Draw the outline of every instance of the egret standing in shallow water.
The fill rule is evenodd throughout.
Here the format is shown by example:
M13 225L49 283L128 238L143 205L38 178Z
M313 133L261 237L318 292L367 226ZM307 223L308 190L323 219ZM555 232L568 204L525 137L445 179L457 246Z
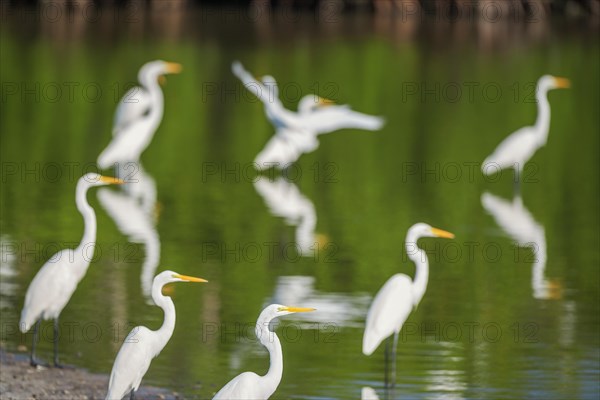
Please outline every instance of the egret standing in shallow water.
M429 269L428 259L425 252L416 245L419 238L426 237L455 238L453 234L430 226L424 223L417 223L408 230L405 245L408 257L416 264L416 271L414 280L402 273L395 274L387 281L374 298L367 314L362 349L364 355L371 355L383 340L393 334L392 360L395 359L396 347L399 333L404 323L413 309L417 307L427 288ZM394 360L392 366L396 365ZM392 374L392 379L396 378Z
M127 336L115 360L110 377L109 386L106 400L120 400L129 393L132 399L150 365L152 359L158 356L170 339L174 330L176 315L174 304L170 297L162 294L163 285L174 282L207 282L206 280L199 278L182 275L168 270L157 275L154 279L152 289L152 297L156 305L164 310L164 321L162 325L156 332L142 326L135 327Z
M289 314L303 312L310 312L316 310L313 308L307 308L289 307L276 304L271 304L263 310L258 318L255 329L256 335L260 341L267 349L270 355L270 366L266 375L260 376L252 372L244 372L236 377L224 386L213 398L213 400L242 400L251 399L255 400L264 399L268 399L275 391L280 383L283 372L283 360L281 344L277 335L270 329L270 322L275 318Z
M490 175L500 170L510 168L514 168L517 175L515 181L519 181L522 172L525 164L534 154L537 150L546 144L548 136L550 124L550 107L547 95L548 91L553 89L570 87L570 82L568 79L555 77L548 75L544 75L538 81L536 89L536 98L538 106L538 115L535 125L521 128L513 133L500 143L493 153L485 159L482 165L482 172L486 175Z
M276 130L275 134L255 159L256 167L260 170L268 169L274 167L281 169L296 161L302 154L311 152L318 148L319 144L317 136L323 134L346 128L364 129L373 131L381 129L384 123L384 118L353 111L348 105L336 105L330 100L314 95L306 95L299 101L298 112L292 112L284 107L278 96L278 88L275 79L270 76L263 77L261 81L257 80L246 70L240 62L236 61L232 65L232 71L242 82L246 88L254 93L264 104L266 116Z
M166 74L180 73L182 68L180 64L172 63L158 60L147 63L139 70L138 79L143 87L135 87L129 90L120 101L115 116L113 130L113 139L107 147L99 156L97 162L100 168L105 169L116 163L138 162L141 154L149 144L163 117L164 100L162 91L159 85L159 78Z
M54 364L59 367L58 350L59 326L59 315L68 302L86 273L93 255L88 253L95 248L96 236L96 216L86 197L88 189L95 186L124 183L121 180L92 173L87 173L78 180L76 191L76 205L84 220L84 234L78 247L74 249L65 249L57 253L46 262L38 272L27 289L24 306L21 314L20 328L23 333L27 332L34 324L34 330L30 362L32 366L36 366L35 351L39 327L41 320L54 319Z

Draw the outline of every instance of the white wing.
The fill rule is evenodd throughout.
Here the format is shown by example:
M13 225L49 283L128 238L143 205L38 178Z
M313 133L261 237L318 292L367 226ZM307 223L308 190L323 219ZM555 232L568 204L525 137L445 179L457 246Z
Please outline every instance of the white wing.
M213 398L213 400L232 400L263 399L267 399L272 395L273 391L266 391L261 385L261 377L254 373L250 372L244 372L233 379L222 388Z
M280 128L274 136L269 141L263 150L257 156L254 161L258 170L265 170L274 167L279 169L283 169L296 161L303 154L314 150L319 146L318 141L315 136L308 132L294 129Z
M113 124L113 136L117 136L121 132L129 125L149 112L151 105L151 99L149 93L141 87L135 86L128 90L118 104L115 114Z
M248 72L239 61L234 61L232 64L232 71L235 76L242 81L243 85L258 98L264 103L268 103L270 99L270 89Z
M137 390L143 377L147 371L153 358L157 355L152 352L150 344L152 340L152 334L154 333L147 328L142 326L138 326L129 333L119 351L115 360L111 373L106 400L120 400L132 390Z
M366 324L363 339L363 346L362 350L365 355L371 355L383 340L401 329L413 308L412 281L407 275L401 274L395 274L388 280L376 295L367 313Z
M482 172L487 175L495 174L500 169L504 169L513 167L522 170L525 162L531 158L535 152L540 146L539 141L532 127L524 127L514 132L500 143L491 155L486 158L482 165Z
M300 116L301 119L300 124L305 129L316 134L322 134L346 128L355 129L361 129L374 131L381 129L385 122L384 118L378 116L374 116L354 111L347 105L337 106L331 106L321 107L314 111Z
M57 317L68 302L73 294L80 280L84 276L78 276L76 272L85 271L86 265L78 265L86 262L75 256L74 249L66 249L57 253L43 265L31 282L26 293L24 306L21 315L20 328L23 332L27 332L36 321L40 318L48 319Z
M151 140L155 130L154 122L148 118L144 117L133 122L127 126L124 130L117 134L99 156L97 162L98 166L102 169L106 169L116 163L137 162L141 154L149 144Z

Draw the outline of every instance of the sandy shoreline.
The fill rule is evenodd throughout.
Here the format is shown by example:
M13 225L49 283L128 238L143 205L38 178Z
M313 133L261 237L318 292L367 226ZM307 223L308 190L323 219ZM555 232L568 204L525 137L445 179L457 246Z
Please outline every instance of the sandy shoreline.
M0 348L0 399L5 400L74 400L93 399L103 400L106 395L108 384L109 375L93 374L83 369L78 368L68 369L48 368L40 367L34 368L30 366L27 355L9 353ZM172 400L182 398L176 394L164 389L142 386L136 394L136 399L158 400L159 399Z

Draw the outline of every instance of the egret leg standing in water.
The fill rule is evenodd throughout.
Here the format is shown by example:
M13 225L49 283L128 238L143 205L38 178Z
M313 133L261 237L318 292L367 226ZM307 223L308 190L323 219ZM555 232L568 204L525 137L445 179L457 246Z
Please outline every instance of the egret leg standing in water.
M394 336L392 347L391 361L394 366L394 372L395 376L396 352L398 334L411 311L416 308L425 293L428 280L429 268L428 259L425 252L417 246L418 239L424 237L454 238L453 234L430 226L424 223L417 223L408 230L405 244L408 257L416 264L416 271L414 281L404 274L395 274L385 283L375 297L367 313L362 350L365 355L371 355L382 341L393 334ZM393 376L392 383L396 382Z
M76 205L84 220L84 234L80 243L76 249L65 249L57 253L46 262L34 277L27 290L20 321L20 330L24 333L34 326L33 340L30 361L32 366L38 365L35 355L39 332L40 320L54 319L54 365L60 368L58 353L59 327L58 318L62 310L66 306L81 280L85 275L89 266L91 257L88 251L94 248L96 240L96 217L94 211L89 204L86 197L88 189L95 186L124 183L121 180L92 173L87 173L78 180L76 191Z
M570 82L568 79L555 77L548 75L544 75L538 81L536 89L536 98L538 105L538 115L535 125L524 127L514 132L502 141L497 147L491 155L486 158L482 164L482 171L484 175L490 175L501 170L512 168L515 170L515 180L519 182L522 178L525 163L534 155L537 150L545 145L547 141L550 125L550 107L547 95L548 91L553 89L570 87Z

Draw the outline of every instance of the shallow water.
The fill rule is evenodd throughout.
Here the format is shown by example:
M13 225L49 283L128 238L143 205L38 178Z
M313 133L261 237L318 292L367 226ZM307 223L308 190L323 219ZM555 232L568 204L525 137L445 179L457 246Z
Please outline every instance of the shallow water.
M253 324L261 309L270 302L319 308L316 313L285 317L277 331L283 342L285 372L275 398L359 398L364 387L372 387L380 398L596 398L599 391L599 196L598 38L581 25L560 36L551 26L520 38L505 34L492 35L476 25L452 26L438 22L413 28L367 16L346 18L327 25L309 18L296 21L295 30L276 18L271 25L251 20L235 21L218 12L216 18L194 25L191 15L175 22L148 17L115 30L108 22L54 25L11 17L1 29L3 91L0 154L2 158L0 304L2 315L2 340L12 351L32 338L15 332L26 289L38 269L59 248L79 242L83 225L72 198L76 179L90 168L109 140L115 104L144 62L158 58L183 63L183 74L166 77L164 119L142 160L147 183L154 181L158 198L147 219L133 221L141 208L111 189L91 190L88 198L98 215L98 243L93 264L61 316L61 353L65 362L108 374L125 334L136 324L158 328L163 313L149 303L144 288L155 267L208 278L207 285L175 284L169 288L177 309L177 323L173 338L149 370L143 382L176 390L189 398L207 398L241 371L266 372L269 357L253 336ZM285 105L294 108L301 95L315 92L368 113L386 116L387 124L379 133L348 130L321 137L319 150L302 157L286 176L315 214L294 219L274 214L257 188L252 161L273 132L260 105L232 76L229 65L237 58L258 75L271 74L278 80ZM394 272L415 273L403 247L407 229L419 220L456 233L456 240L424 239L419 244L428 250L430 265L429 287L417 310L409 317L398 346L397 383L394 393L384 391L384 345L368 358L361 354L364 317L374 294ZM522 203L513 200L512 170L492 179L481 176L479 164L507 134L535 120L532 85L544 72L571 78L572 89L551 91L552 120L548 143L528 164L521 187ZM304 218L316 218L314 254L298 254L298 226ZM39 355L51 358L51 324L45 322ZM506 210L509 231L504 227L499 209ZM111 203L124 213L120 218L108 210Z

